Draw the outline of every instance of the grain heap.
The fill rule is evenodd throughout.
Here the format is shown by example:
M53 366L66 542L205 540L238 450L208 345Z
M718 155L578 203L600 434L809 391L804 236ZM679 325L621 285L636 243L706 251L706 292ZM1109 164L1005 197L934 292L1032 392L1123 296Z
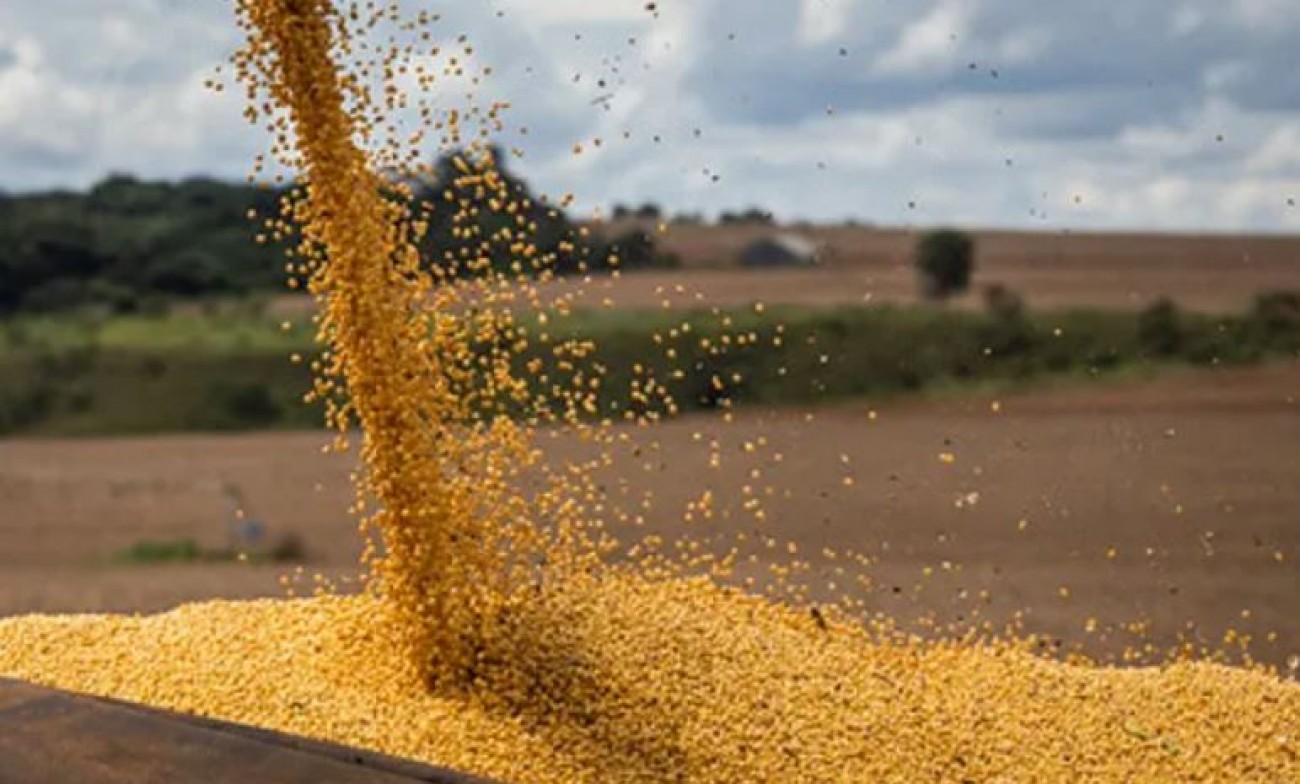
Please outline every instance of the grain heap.
M823 610L815 612L737 592L656 559L606 567L599 521L606 509L590 465L549 466L535 443L544 428L569 428L600 444L611 440L591 393L601 382L584 343L546 340L515 319L512 302L542 306L521 275L547 268L529 238L530 227L486 151L460 160L456 186L478 196L446 206L463 219L483 206L520 219L485 237L466 219L470 247L505 243L522 259L517 269L454 285L445 281L482 263L474 252L422 260L416 247L426 216L413 211L401 182L377 172L412 170L408 147L385 116L407 104L400 92L372 87L422 75L393 47L368 68L339 68L362 43L357 30L395 13L375 4L339 11L327 0L243 0L239 5L250 41L237 63L254 99L253 119L268 118L281 161L300 169L300 194L269 226L269 234L298 239L291 268L321 301L316 396L343 440L354 424L364 433L356 509L377 539L368 559L372 579L362 596L190 605L156 617L34 617L0 621L0 675L263 726L431 761L512 782L655 781L1293 781L1300 778L1295 732L1300 723L1300 688L1269 674L1187 662L1136 671L1067 665L1035 658L1014 644L924 643ZM671 412L671 395L640 378L635 421L654 420L654 399ZM459 144L465 116L452 113L426 121ZM730 560L691 557L722 573ZM478 115L487 128L498 122L496 106Z
M292 601L222 602L187 606L155 617L39 617L0 622L0 672L54 685L265 726L449 765L509 782L965 781L986 782L1290 782L1300 773L1296 752L1300 697L1294 683L1204 662L1126 670L1060 665L1008 647L877 645L856 625L817 622L806 613L695 581L647 581L631 577L573 584L521 612L501 633L472 693L460 696L425 690L391 646L391 617L375 599L330 597Z

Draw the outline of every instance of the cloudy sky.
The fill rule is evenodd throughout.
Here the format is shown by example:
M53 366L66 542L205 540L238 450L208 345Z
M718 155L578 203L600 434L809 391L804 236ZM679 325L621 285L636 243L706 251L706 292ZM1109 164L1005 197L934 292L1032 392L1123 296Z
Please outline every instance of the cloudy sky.
M1178 229L1300 231L1300 0L742 0L637 0L408 0L406 6L442 12L438 29L449 38L467 32L478 47L474 57L495 68L490 90L513 103L510 123L531 133L505 140L526 150L517 168L549 193L575 192L583 209L651 199L679 210L712 212L754 204L786 217L862 219L884 224L964 223L1038 227L1150 227ZM243 124L237 94L213 95L201 84L239 43L230 0L0 0L0 190L81 187L113 171L168 178L199 174L241 178L264 145L260 132ZM575 157L572 145L598 137L608 141L598 150Z

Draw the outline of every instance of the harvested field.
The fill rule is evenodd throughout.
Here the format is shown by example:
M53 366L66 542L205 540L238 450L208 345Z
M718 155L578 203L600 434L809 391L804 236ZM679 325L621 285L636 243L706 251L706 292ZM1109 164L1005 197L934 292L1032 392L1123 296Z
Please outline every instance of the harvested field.
M1255 293L1300 287L1300 238L1281 236L1202 236L1069 233L976 232L977 259L971 294L962 298L962 305L978 306L981 287L997 283L1020 293L1031 307L1042 309L1080 307L1139 308L1166 296L1186 308L1209 312L1233 312L1248 306ZM911 256L919 232L845 227L819 227L792 231L814 239L825 247L824 263L819 269L737 270L733 262L745 244L780 229L757 226L721 227L674 225L661 237L662 249L679 255L688 271L631 273L619 281L599 280L587 296L594 305L607 295L618 307L655 307L667 298L678 304L691 303L698 291L709 305L728 306L759 300L771 303L814 305L916 301L917 286ZM676 292L680 284L688 293Z
M1286 364L1248 370L1174 374L1155 379L1049 390L1003 399L996 414L987 398L890 404L872 421L865 403L821 411L810 423L795 411L744 412L732 426L693 416L669 425L641 446L651 465L624 465L621 477L656 494L647 529L679 533L681 509L709 471L706 452L690 438L698 430L718 433L727 454L714 482L721 500L736 497L747 463L727 457L745 440L764 433L787 458L765 481L792 494L768 503L768 521L760 526L741 514L694 529L699 534L755 530L798 543L801 554L822 568L821 548L852 549L877 557L872 590L854 589L874 606L906 619L931 610L940 621L969 616L973 605L998 622L1025 608L1027 628L1081 643L1094 652L1116 652L1129 637L1101 635L1107 624L1149 618L1151 640L1170 644L1180 632L1218 644L1227 626L1254 635L1257 656L1278 665L1300 649L1300 535L1300 465L1292 458L1300 435L1300 365ZM123 567L106 564L109 555L138 541L187 537L214 548L224 544L229 514L220 487L236 484L271 533L293 531L305 539L309 561L297 591L310 593L312 572L353 572L358 542L352 522L342 513L350 493L347 459L321 455L322 433L0 442L0 614L40 611L155 610L198 598L281 595L282 566L237 563ZM856 484L845 489L840 454L849 456ZM558 455L576 454L575 444L552 446ZM1097 632L1084 631L1089 618L1097 619Z
M981 307L983 287L998 283L1020 294L1034 309L1089 308L1139 309L1165 297L1188 309L1210 313L1241 312L1262 292L1300 289L1300 238L1285 236L1214 236L1067 233L977 232L977 262L970 292L954 301L959 307ZM706 306L730 307L755 302L812 306L875 303L911 303L917 301L917 284L911 258L917 231L824 227L793 231L820 241L826 249L823 265L812 269L797 268L748 270L737 267L734 259L747 242L783 229L759 226L724 227L672 225L659 240L664 250L680 255L684 270L630 272L617 279L600 276L585 284L570 278L544 288L550 294L579 293L580 306L632 308L662 307L665 301L679 308ZM292 316L310 312L311 302L307 297L283 296L273 306L275 313Z
M601 307L636 308L661 307L665 301L678 308L736 306L756 302L810 306L857 305L868 303L915 303L917 299L915 274L909 262L872 268L842 267L750 271L736 270L697 270L689 272L638 272L615 278L602 277L585 284L565 280L542 289L553 295L581 292L577 302L586 307ZM1257 294L1271 291L1300 289L1300 261L1242 271L1226 267L1146 269L1128 266L1109 270L1084 266L992 265L977 268L971 291L953 301L959 307L982 308L982 286L998 283L1015 291L1033 308L1043 310L1078 308L1140 309L1165 297L1190 310L1216 314L1239 312L1248 307Z
M1066 231L1007 231L971 229L977 245L978 262L994 268L1040 266L1050 269L1092 269L1098 272L1130 268L1185 269L1247 269L1292 264L1300 259L1300 237L1281 235L1188 234ZM907 263L917 239L926 228L881 228L823 225L766 226L760 225L724 226L669 224L660 239L664 250L678 254L686 267L730 266L746 244L775 232L787 231L807 237L823 245L825 265L835 267L885 267ZM620 224L606 231L614 235L631 227Z

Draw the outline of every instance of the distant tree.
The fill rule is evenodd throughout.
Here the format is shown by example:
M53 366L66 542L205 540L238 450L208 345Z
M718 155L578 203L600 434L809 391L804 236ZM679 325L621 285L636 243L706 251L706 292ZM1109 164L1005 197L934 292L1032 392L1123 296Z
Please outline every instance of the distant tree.
M1293 329L1300 324L1300 292L1286 291L1263 293L1256 298L1252 312L1255 319L1270 333L1283 333Z
M273 289L284 285L279 247L252 243L254 230L247 217L250 208L263 215L273 212L281 193L277 190L196 178L177 183L143 181L115 174L81 194L61 192L0 196L0 315L21 310L60 310L87 307L130 310L155 297L196 297L252 289Z
M727 211L722 212L719 217L719 224L756 224L771 225L775 220L772 212L764 210L758 207L751 207L737 212Z
M1187 332L1181 312L1175 303L1167 298L1161 298L1142 311L1138 318L1138 336L1140 344L1148 355L1160 357L1175 355L1182 349L1187 338Z
M606 248L606 266L629 270L657 268L674 268L680 266L680 261L676 255L659 252L653 235L638 229L634 229L620 235ZM617 262L612 262L615 257Z
M1001 319L1011 319L1023 317L1025 310L1025 305L1022 297L1013 290L1000 283L993 283L986 286L983 290L985 308L992 315Z
M114 174L92 187L86 197L86 206L90 212L127 217L137 217L160 213L168 208L171 187L140 181L130 175Z
M507 167L502 149L494 147L447 151L434 163L432 180L417 184L414 209L425 219L427 229L420 243L424 258L438 278L461 278L497 274L530 274L548 270L561 274L585 272L599 266L580 230L562 209L533 194L525 181Z
M650 219L657 220L661 218L662 214L661 208L658 205L651 202L647 202L640 207L636 212L636 217L644 219Z
M969 287L974 265L974 241L967 233L951 229L942 229L926 233L919 241L916 249L915 260L920 278L922 294L925 298L941 300L964 291Z
M274 243L255 243L256 226L247 215L275 216L284 190L194 177L178 182L149 181L114 174L83 193L63 192L0 195L0 317L23 310L134 309L173 299L284 290L283 247ZM392 190L395 195L410 190L423 233L419 243L430 270L441 278L490 274L527 274L545 269L561 274L601 269L602 249L557 205L536 194L507 165L507 150L487 146L442 154L419 178L391 172L404 188ZM300 239L291 232L284 239L290 246Z
M980 327L978 337L988 355L1002 357L1024 354L1032 350L1036 339L1033 325L1027 316L1025 304L1021 296L1001 283L993 283L983 289L984 304L990 319Z
M221 260L197 248L184 248L158 258L148 267L148 282L151 288L161 293L185 297L192 297L207 294L230 292L237 288Z
M631 208L621 203L617 203L613 206L611 215L613 219L618 220L625 219L632 214Z

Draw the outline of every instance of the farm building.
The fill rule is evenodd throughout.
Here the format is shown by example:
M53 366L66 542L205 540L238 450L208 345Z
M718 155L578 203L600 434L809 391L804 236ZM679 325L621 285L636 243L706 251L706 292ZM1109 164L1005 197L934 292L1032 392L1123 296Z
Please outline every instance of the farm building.
M806 237L789 233L779 233L756 240L742 250L740 256L740 265L750 268L804 266L814 266L820 261L821 249L818 243Z

